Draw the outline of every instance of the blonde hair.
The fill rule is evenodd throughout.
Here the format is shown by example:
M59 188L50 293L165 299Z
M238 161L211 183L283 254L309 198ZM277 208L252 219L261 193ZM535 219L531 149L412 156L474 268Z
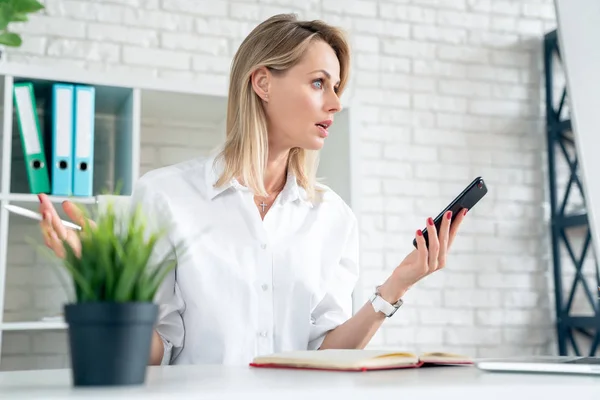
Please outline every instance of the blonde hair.
M342 93L348 79L348 72L350 61L349 46L342 31L321 21L301 21L293 14L280 14L271 17L260 24L245 38L233 58L230 77L226 125L226 138L224 146L217 159L223 161L223 171L215 185L220 186L239 176L246 186L259 196L267 196L263 178L268 156L267 122L261 99L252 88L251 77L257 68L264 67L278 71L285 71L299 62L313 40L322 40L331 46L335 52L340 64L340 79L338 95ZM311 151L300 148L292 148L288 160L288 171L296 176L298 184L305 190L309 199L314 200L316 193L316 174L318 166L318 151Z

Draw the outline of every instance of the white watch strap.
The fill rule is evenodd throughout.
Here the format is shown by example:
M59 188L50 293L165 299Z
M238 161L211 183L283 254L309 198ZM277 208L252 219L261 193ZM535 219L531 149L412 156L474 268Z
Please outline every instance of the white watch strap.
M371 302L375 310L383 312L385 315L389 317L393 315L397 309L397 308L385 300L379 295L375 294Z

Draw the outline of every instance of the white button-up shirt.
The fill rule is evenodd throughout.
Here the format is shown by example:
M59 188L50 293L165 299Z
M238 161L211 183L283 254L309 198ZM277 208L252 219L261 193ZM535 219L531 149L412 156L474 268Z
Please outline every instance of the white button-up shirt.
M196 159L151 171L138 180L132 196L133 204L141 204L152 224L170 224L168 235L157 247L154 257L158 259L172 247L184 241L185 251L176 255L177 267L166 279L156 296L160 309L157 330L166 346L162 364L230 364L247 365L255 356L290 350L318 349L327 332L346 321L352 315L352 293L358 278L358 229L355 215L340 197L327 187L321 202L310 203L293 175L289 174L284 188L262 221L253 199L253 193L234 180L222 188L214 188L219 170L213 167L214 157Z

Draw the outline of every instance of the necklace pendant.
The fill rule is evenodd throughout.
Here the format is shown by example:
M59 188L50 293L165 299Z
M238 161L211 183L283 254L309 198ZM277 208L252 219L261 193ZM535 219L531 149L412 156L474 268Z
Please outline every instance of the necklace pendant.
M267 205L264 201L259 204L259 205L262 209L262 213L266 212L265 211L265 207L266 209Z

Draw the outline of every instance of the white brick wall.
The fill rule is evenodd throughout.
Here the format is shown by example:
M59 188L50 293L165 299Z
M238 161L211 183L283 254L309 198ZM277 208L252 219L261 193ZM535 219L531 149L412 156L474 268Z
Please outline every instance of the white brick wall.
M406 297L406 304L396 317L386 322L371 346L399 346L416 350L445 349L480 356L554 352L553 309L546 223L544 219L545 151L541 49L542 34L555 27L553 6L550 0L505 1L439 0L370 1L366 0L312 0L304 2L281 0L207 1L203 0L132 0L122 1L46 0L47 10L17 29L24 34L24 47L10 52L10 61L79 66L108 73L128 71L150 77L156 76L226 85L229 62L242 38L261 20L277 12L296 12L303 18L323 18L348 30L353 48L352 101L361 105L357 132L363 172L360 190L363 287L365 295L381 282L411 248L413 234L477 174L486 177L490 190L488 197L470 213L446 269L417 284ZM143 128L142 171L192 156L212 146L222 133L222 126L194 127L195 136L185 129L145 124ZM12 333L4 336L3 350L12 354L3 368L61 365L65 361L60 333ZM7 306L25 311L35 303L35 296L54 296L42 290L23 294L18 283L29 266L23 246L12 249ZM191 136L198 140L195 148L186 145ZM161 135L168 128L170 136Z

